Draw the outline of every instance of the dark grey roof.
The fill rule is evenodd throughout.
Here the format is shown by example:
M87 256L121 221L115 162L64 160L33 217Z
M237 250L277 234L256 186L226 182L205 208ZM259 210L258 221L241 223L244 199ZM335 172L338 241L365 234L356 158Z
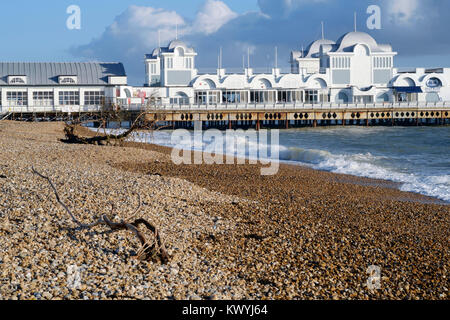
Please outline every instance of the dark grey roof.
M16 75L27 76L27 85L58 85L58 76L77 76L77 85L103 85L108 84L108 76L126 76L125 70L122 63L83 62L51 63L36 63L14 62L0 62L0 85L8 85L8 76L12 76Z

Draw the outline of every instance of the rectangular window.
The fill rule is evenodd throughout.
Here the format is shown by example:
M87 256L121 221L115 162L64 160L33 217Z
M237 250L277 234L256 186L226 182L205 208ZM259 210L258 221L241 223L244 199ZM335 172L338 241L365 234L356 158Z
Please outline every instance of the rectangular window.
M247 96L247 91L222 91L221 93L222 99L222 103L247 103L248 99L247 101L248 94Z
M189 105L189 98L187 97L176 97L174 98L170 98L170 104L175 105Z
M36 106L53 106L54 102L54 95L52 91L41 91L37 92L33 92L33 104Z
M360 104L364 104L373 103L373 96L354 96L354 103Z
M322 93L321 95L320 93L320 102L327 103L331 102L330 101L330 94L326 93Z
M86 91L84 95L84 105L89 106L96 106L103 105L105 101L105 95L104 91Z
M319 97L318 90L306 90L305 93L305 102L308 103L318 103L319 101Z
M211 104L219 104L220 102L220 98L221 94L220 91L209 91L208 94L208 103Z
M27 106L28 104L28 95L26 91L22 92L7 92L7 99L8 105L15 106Z
M275 101L276 95L276 91L274 91L270 90L270 91L265 90L263 91L251 91L250 94L250 103L274 103Z
M302 102L302 93L301 91L289 90L281 90L277 92L277 102L280 103L287 103Z
M205 91L197 91L199 92L195 92L195 103L198 104L207 104L208 93Z
M185 58L185 65L186 69L192 69L192 59L190 58Z
M156 64L154 63L153 62L150 66L150 71L151 69L150 73L152 74L156 74Z
M59 105L80 105L79 92L77 91L63 91L59 92Z

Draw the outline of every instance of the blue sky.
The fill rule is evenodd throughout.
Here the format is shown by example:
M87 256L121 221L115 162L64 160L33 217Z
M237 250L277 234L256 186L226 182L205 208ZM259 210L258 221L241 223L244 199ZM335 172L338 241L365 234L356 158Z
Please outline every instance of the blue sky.
M242 56L250 46L252 53L252 65L260 67L272 67L274 46L279 46L280 65L287 65L290 50L298 50L320 36L320 22L324 20L326 37L336 41L340 35L353 29L353 12L358 12L358 30L370 33L379 43L390 43L399 54L396 60L396 66L450 67L450 1L446 0L222 0L70 0L17 0L1 2L0 23L3 39L0 61L81 61L88 60L119 61L124 62L131 84L142 84L144 80L143 54L150 52L157 45L158 29L162 35L162 43L166 44L175 34L175 24L179 24L180 38L196 48L199 54L197 65L201 67L216 67L218 47L223 46L225 67L238 67L242 65ZM366 29L366 8L372 4L380 5L382 12L382 29L373 31ZM66 8L73 3L81 7L81 30L67 30L66 25L67 15Z
M0 8L0 25L4 42L0 60L7 61L34 60L38 61L63 60L74 60L74 56L69 51L71 47L89 43L94 38L100 36L116 17L122 13L131 5L144 6L174 10L189 18L193 18L204 0L83 0L16 0L12 1L1 1ZM67 7L73 4L80 6L82 17L82 30L67 30L66 21L69 16L66 12ZM258 9L256 0L227 0L226 4L236 12L245 12Z

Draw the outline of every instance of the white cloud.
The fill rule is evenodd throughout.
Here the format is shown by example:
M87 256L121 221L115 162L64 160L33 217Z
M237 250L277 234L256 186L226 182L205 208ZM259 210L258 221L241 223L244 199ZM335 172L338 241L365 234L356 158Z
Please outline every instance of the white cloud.
M214 33L231 20L237 17L239 15L234 12L224 3L220 1L212 0L207 0L200 11L199 11L193 24L191 30L193 34L198 32L208 34Z
M387 12L391 18L393 23L402 24L411 24L415 20L416 20L420 17L418 12L419 4L419 0L396 0L394 1L387 1L386 4L387 8Z
M157 46L160 39L162 46L175 38L177 27L179 37L183 39L194 36L202 37L217 32L222 26L238 16L225 3L215 0L206 0L193 21L189 21L176 12L158 8L133 5L115 19L100 37L93 39L89 44L70 49L73 54L90 59L123 61L132 80L138 81L133 75L142 72L142 58L144 54L149 53Z
M262 12L267 15L271 17L279 17L288 16L305 5L309 5L322 4L334 0L258 0L258 4Z

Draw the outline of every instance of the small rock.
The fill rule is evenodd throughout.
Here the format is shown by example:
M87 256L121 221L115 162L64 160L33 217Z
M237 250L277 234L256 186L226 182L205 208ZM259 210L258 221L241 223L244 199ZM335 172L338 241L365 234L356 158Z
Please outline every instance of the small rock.
M42 295L43 298L49 300L51 300L53 298L52 294L51 294L48 292L44 292Z

